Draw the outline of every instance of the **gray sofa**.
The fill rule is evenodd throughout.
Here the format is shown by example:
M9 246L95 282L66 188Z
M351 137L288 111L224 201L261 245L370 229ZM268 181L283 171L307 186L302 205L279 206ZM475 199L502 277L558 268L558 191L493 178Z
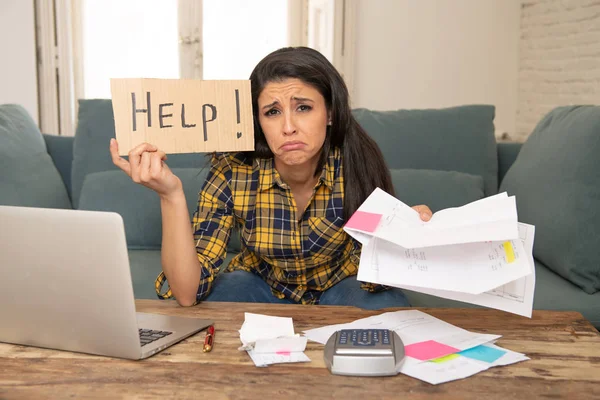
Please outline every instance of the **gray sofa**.
M397 197L407 204L428 204L434 211L463 204L503 191L516 195L519 220L536 225L534 253L536 268L535 309L578 310L596 326L600 327L600 173L600 107L558 107L542 120L525 144L497 143L494 137L494 106L475 105L432 110L402 110L381 112L358 108L353 112L361 124L380 145L392 174ZM119 212L124 219L134 288L136 298L154 298L154 279L161 270L160 259L161 224L158 198L153 192L133 183L111 163L108 151L109 139L115 136L111 100L81 100L79 106L77 132L75 138L41 134L23 107L0 104L0 204L37 207L68 208ZM169 155L168 163L183 181L190 214L194 211L198 192L206 175L208 158L200 154ZM475 307L472 305L407 291L411 305L429 307ZM228 248L227 263L240 247L239 237L234 234Z

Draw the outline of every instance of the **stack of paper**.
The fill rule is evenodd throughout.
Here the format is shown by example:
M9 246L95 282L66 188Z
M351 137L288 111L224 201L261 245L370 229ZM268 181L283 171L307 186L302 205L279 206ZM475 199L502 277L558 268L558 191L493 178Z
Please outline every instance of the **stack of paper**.
M358 275L358 280L392 286L499 309L525 316L531 317L535 282L535 271L532 253L535 227L518 222L515 198L504 193L482 199L459 208L450 208L436 212L429 222L422 221L416 211L380 189L376 189L349 220L344 230L363 244Z
M324 344L333 333L342 329L389 329L397 332L404 344L406 356L400 367L399 372L433 384L464 378L485 370L491 367L510 364L530 359L525 355L501 348L493 344L501 335L474 333L454 326L417 310L390 312L357 320L353 322L345 324L332 325L305 331L305 336L309 339Z
M263 367L272 364L280 363L303 362L310 362L310 360L304 353L307 341L307 337L301 337L294 333L293 323L292 318L268 316L259 314L245 313L245 321L239 331L242 344L240 350L246 350L256 366Z

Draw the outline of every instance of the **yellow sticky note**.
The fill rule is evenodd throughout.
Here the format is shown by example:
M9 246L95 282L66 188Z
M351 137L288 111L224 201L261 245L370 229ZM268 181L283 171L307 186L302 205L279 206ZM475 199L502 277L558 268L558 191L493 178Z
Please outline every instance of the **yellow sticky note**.
M506 254L507 262L510 263L514 262L515 260L515 256L514 251L512 245L509 241L507 241L503 243L503 246Z
M455 353L446 356L430 360L431 362L440 363L446 362L459 357L459 354Z

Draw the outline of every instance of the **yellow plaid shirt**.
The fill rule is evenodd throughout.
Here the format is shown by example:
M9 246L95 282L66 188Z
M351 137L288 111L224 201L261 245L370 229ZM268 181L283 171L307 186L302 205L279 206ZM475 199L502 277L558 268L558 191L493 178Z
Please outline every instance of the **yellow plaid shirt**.
M299 216L290 187L282 181L272 159L252 159L243 153L226 153L213 157L211 170L199 195L198 207L193 217L193 229L198 257L202 266L201 277L197 294L197 301L204 299L209 293L226 255L226 249L234 223L240 229L242 251L235 256L227 267L227 271L242 270L258 274L272 289L273 294L279 298L288 298L295 302L306 304L318 304L321 293L345 278L357 274L361 246L342 229L345 222L343 215L344 186L341 151L337 148L331 151L304 213ZM164 296L159 293L165 279L162 273L156 281L157 294L165 299L171 296L170 289ZM383 288L378 285L362 284L363 290L378 291Z

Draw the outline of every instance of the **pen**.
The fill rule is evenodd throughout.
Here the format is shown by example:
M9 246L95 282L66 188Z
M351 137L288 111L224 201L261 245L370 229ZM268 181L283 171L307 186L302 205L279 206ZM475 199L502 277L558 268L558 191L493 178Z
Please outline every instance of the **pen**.
M214 338L214 326L212 325L208 327L205 339L203 348L203 352L209 352L212 350Z

